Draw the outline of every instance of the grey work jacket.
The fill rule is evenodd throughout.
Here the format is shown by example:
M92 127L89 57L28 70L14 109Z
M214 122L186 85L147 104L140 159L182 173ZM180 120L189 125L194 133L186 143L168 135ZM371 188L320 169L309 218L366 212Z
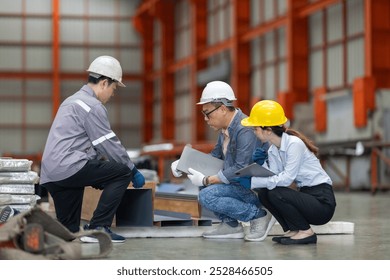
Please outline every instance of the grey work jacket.
M97 98L94 92L88 85L84 85L80 90L65 100L61 105L52 124L47 140L42 158L40 178L40 184L59 181L68 178L76 173L86 164L88 160L97 159L104 157L111 161L122 163L133 169L134 165L123 146L115 134L111 129L108 119L106 108Z

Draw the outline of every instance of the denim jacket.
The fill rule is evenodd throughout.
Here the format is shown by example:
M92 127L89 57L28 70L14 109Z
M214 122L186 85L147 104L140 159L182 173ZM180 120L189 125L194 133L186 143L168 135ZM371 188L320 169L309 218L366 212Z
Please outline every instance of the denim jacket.
M234 173L240 169L253 162L252 155L256 148L262 146L262 142L255 135L251 127L245 127L241 125L241 119L248 117L239 109L237 109L237 113L228 128L228 130L230 141L227 147L226 158L223 152L223 144L224 136L222 132L219 133L217 142L214 148L211 152L211 155L217 158L224 160L223 170L219 171L218 176L225 184L229 184L229 180L238 176Z

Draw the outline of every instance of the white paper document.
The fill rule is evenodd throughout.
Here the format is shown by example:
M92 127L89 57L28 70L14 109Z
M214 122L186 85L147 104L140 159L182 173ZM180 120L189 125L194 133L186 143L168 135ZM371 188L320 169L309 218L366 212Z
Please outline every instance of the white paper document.
M209 154L207 154L192 148L189 146L185 146L182 153L179 161L177 167L178 170L188 174L189 173L188 168L191 168L198 171L202 173L206 176L216 175L223 167L223 160L214 157Z

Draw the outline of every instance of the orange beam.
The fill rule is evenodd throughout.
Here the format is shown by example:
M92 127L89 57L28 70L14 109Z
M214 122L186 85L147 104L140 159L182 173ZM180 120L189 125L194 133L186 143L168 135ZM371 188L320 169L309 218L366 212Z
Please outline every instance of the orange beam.
M230 38L226 40L213 45L213 46L206 47L206 46L200 51L199 56L200 59L206 59L209 57L219 53L227 49L230 49L232 46L234 42L233 42L232 38Z
M52 0L52 23L53 28L52 33L53 31L52 60L53 69L52 72L52 79L53 83L52 94L52 117L54 118L58 109L60 105L61 100L60 93L60 74L59 76L60 68L59 42L60 41L59 26L59 13L60 9L59 4L59 0Z
M250 0L234 0L232 3L232 9L234 14L233 19L233 24L234 34L232 40L233 43L231 51L232 63L231 80L232 86L235 90L235 93L238 100L238 107L242 109L244 113L249 114L250 108L250 51L249 42L246 42L239 39L244 32L249 29L250 23L249 21L250 17Z
M353 96L354 118L354 123L357 128L366 127L368 120L368 116L369 110L373 110L375 107L375 81L373 77L361 77L363 78L358 78L354 80L353 87Z
M175 137L175 101L174 74L168 71L169 67L174 60L174 38L175 26L174 15L175 3L172 1L160 1L155 9L159 12L157 15L161 21L162 39L162 69L163 73L162 80L162 98L161 102L162 120L161 124L162 126L162 137L164 141L172 141Z
M302 17L300 18L306 17L323 9L327 8L327 7L332 5L344 1L342 0L321 0L308 4L307 2L309 1L305 1L300 3L296 6L297 12L297 16Z
M380 0L370 1L366 0L365 3L365 73L366 77L374 76L378 88L390 88L390 81L389 77L390 73L390 25L389 21L390 13L390 2L385 0Z
M144 72L142 83L143 81L142 107L143 105L143 142L147 143L153 140L153 128L154 112L153 108L154 104L154 97L153 80L148 79L148 73L152 72L153 68L153 20L148 16L142 16L141 19L142 26L141 35L143 39L143 48L142 46L143 56Z
M287 17L283 16L285 17L280 17L273 20L257 26L248 30L242 35L241 39L245 42L253 40L253 39L271 31L275 29L277 29L287 24Z
M207 44L207 0L191 0L191 24L193 28L192 48L195 55L195 60L191 70L191 93L193 102L196 103L200 98L203 88L199 87L197 80L197 73L207 66L206 62L207 61L200 56L200 50L206 48ZM192 108L191 118L195 120L192 124L192 131L194 132L190 138L195 142L206 140L206 124L200 107L195 104Z
M308 91L308 44L308 33L307 18L298 18L295 13L299 7L306 4L307 0L288 0L287 26L286 30L287 40L287 94L293 94L292 100L295 102L306 102L309 100ZM295 104L287 104L292 107Z
M325 132L327 128L327 104L325 98L327 91L325 87L319 87L321 88L316 88L314 91L314 116L315 130L318 132Z

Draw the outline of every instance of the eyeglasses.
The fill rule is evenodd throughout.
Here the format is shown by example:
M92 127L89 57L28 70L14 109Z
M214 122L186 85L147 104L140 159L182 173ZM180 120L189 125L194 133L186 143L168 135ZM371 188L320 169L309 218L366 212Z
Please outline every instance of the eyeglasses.
M208 112L202 111L203 115L207 118L209 119L209 115L221 107L223 105L221 105Z

